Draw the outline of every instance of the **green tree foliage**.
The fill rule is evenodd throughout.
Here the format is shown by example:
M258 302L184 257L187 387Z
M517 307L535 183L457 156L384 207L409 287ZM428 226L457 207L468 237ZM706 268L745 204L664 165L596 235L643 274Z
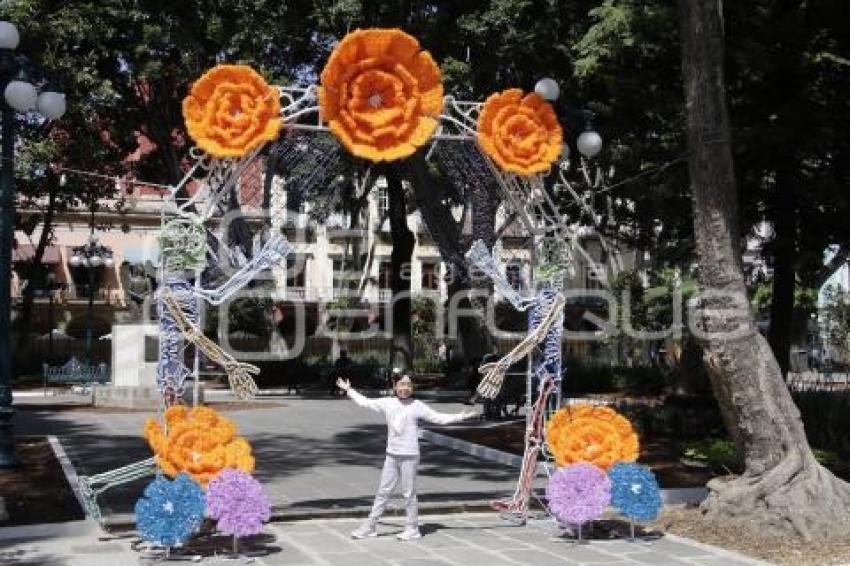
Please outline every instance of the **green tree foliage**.
M23 51L57 75L79 120L65 119L69 131L91 132L89 150L103 133L109 147L92 153L79 144L77 165L88 170L118 171L128 167L121 159L136 148L140 132L155 143L153 150L131 165L141 179L169 183L179 178L189 145L183 130L180 103L193 79L218 61L243 62L260 69L268 80L285 83L314 81L333 46L349 29L372 26L398 26L417 36L443 66L445 90L461 98L480 99L493 91L515 86L528 90L544 75L558 80L562 94L556 105L570 145L589 120L579 109L589 108L606 142L605 160L616 166L616 179L631 178L630 183L611 189L611 232L639 250L652 250L655 267L675 266L687 268L692 259L691 203L683 165L686 155L675 5L659 0L573 0L567 3L542 0L411 1L341 0L278 2L258 0L180 2L108 0L96 3L24 0L4 5L1 15L20 25ZM744 232L764 219L776 226L776 236L766 243L764 254L775 265L791 265L776 275L775 284L797 279L806 287L823 278L822 252L828 244L846 245L848 201L841 189L847 185L848 85L848 20L841 15L841 2L794 3L760 0L726 7L729 99ZM787 291L773 295L787 299Z
M747 235L759 222L768 221L775 229L761 251L774 270L772 343L781 362L786 359L792 325L795 279L805 286L818 287L830 273L823 263L823 251L832 244L840 246L836 258L846 258L848 200L843 189L848 182L847 162L849 105L847 97L850 30L840 2L795 3L762 0L728 5L725 15L727 39L727 83L740 201L742 232ZM679 71L675 5L659 1L607 0L588 14L593 22L576 46L575 74L594 100L600 100L599 114L606 119L603 129L620 171L641 171L675 158L682 153L682 99L674 84ZM652 176L620 193L635 200L632 235L639 248L651 248L658 260L678 259L687 262L691 254L689 214L676 214L690 206L682 169L674 167L659 177Z
M831 285L825 291L823 304L820 312L821 322L826 344L834 361L846 366L850 360L850 299L847 292Z

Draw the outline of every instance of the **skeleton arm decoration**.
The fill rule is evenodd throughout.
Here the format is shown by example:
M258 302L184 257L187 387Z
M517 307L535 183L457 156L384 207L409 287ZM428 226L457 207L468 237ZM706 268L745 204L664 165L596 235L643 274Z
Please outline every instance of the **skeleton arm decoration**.
M497 362L485 364L479 368L479 372L484 376L477 389L478 394L487 399L492 399L497 396L502 386L506 373L510 366L528 356L536 346L546 339L552 327L557 321L561 320L560 316L565 306L565 297L559 293L555 297L551 306L544 316L541 322L512 350Z
M495 259L488 249L485 243L481 240L476 240L466 255L467 260L491 279L497 291L518 310L523 311L527 310L534 302L534 298L524 297L499 274Z
M222 366L228 375L230 386L235 395L241 399L253 397L258 389L252 376L259 373L259 368L250 364L239 362L204 335L198 327L185 316L174 295L169 291L165 291L162 297L164 303L171 316L187 340L201 350L212 361Z
M495 261L482 241L477 240L466 256L474 265L492 279L496 288L517 310L525 310L530 307L529 325L531 330L524 340L497 362L483 365L479 370L484 376L476 392L486 399L494 399L501 389L506 373L510 366L530 354L541 342L544 346L544 362L535 368L537 374L552 373L556 383L560 384L560 357L561 327L563 323L563 310L566 302L563 295L550 286L543 287L534 297L523 297L499 274Z
M289 243L283 235L276 235L265 244L259 253L229 278L227 282L217 288L206 290L202 289L195 292L210 304L220 305L246 285L259 273L276 265L285 260L291 250Z

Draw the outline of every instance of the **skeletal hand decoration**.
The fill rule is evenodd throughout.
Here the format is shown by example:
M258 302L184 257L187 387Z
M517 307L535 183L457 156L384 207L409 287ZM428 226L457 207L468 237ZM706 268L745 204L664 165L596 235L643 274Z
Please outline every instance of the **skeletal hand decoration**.
M252 376L257 374L261 371L256 366L238 361L205 336L196 325L189 321L181 310L173 294L169 291L164 291L162 298L164 303L187 340L193 344L199 349L213 362L223 367L228 376L231 389L236 396L241 399L252 397L259 391Z
M258 388L253 378L255 375L259 374L259 368L251 364L236 361L223 364L225 371L228 375L230 388L238 398L243 399L248 398L252 398L258 393Z

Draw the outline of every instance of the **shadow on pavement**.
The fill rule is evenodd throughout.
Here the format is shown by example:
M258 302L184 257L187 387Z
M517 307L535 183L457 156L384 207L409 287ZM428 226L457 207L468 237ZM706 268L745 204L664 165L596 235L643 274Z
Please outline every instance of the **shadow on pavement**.
M382 423L342 425L341 429L330 437L282 432L252 432L248 436L256 461L255 477L265 486L274 506L278 508L341 508L371 505L384 459L387 426ZM40 435L57 435L79 475L94 475L148 458L152 454L141 434L143 421L149 414L140 413L124 415L58 410L53 406L25 405L16 412L15 429L17 434ZM518 470L422 441L422 463L420 469L420 502L469 501L479 496L488 501L497 494L483 489L511 490ZM105 515L131 513L135 503L151 476L112 488L100 496L99 500ZM277 425L276 421L264 425L266 431ZM285 430L286 422L282 420L280 426Z

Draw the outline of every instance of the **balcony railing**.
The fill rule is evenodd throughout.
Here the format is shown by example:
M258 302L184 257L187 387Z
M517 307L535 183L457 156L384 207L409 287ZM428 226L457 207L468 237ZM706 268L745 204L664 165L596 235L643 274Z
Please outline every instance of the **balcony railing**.
M51 298L51 294L54 301L58 302L69 301L87 301L89 297L86 286L78 286L73 285L64 285L60 288L51 291L46 289L36 289L33 297L37 300L47 300ZM123 302L123 293L120 289L111 287L101 287L94 290L94 298L95 302L119 303ZM19 290L12 294L12 299L19 300L23 298L23 292Z
M285 297L287 300L300 301L315 301L317 297L316 289L312 288L298 287L293 287L287 286L285 290Z

